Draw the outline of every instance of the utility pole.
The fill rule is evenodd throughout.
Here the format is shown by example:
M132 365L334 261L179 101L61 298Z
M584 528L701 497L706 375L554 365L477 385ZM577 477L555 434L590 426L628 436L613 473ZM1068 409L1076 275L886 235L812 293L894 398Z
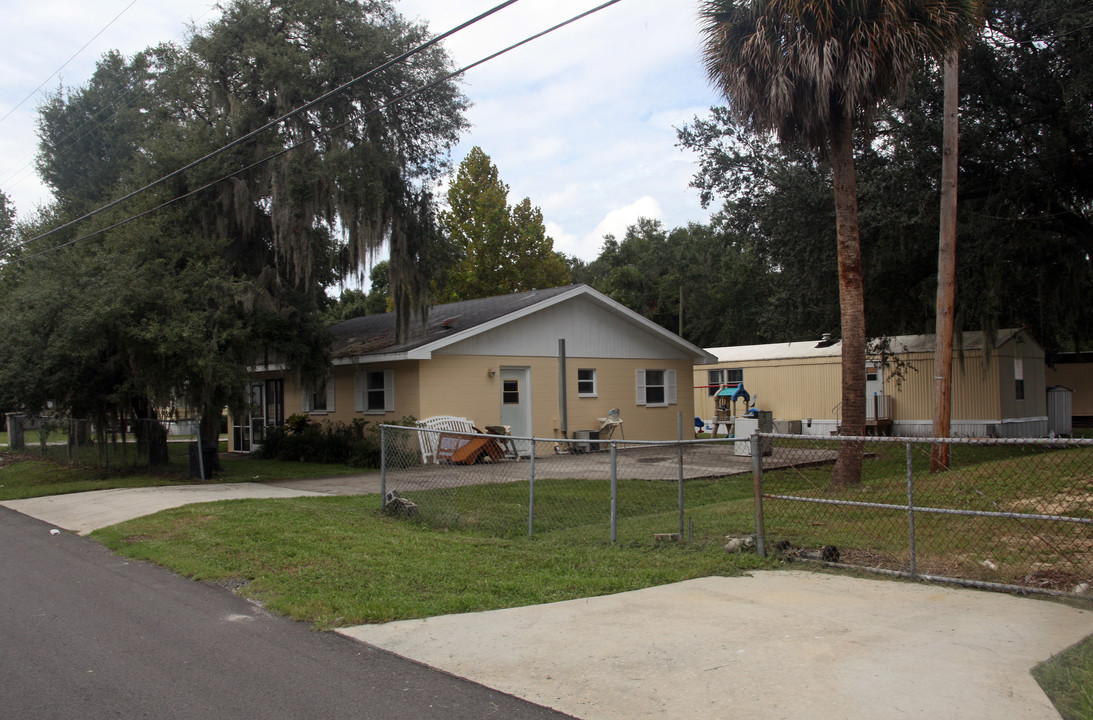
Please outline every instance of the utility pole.
M932 433L935 438L949 438L951 429L951 402L955 291L955 259L957 226L958 170L958 67L959 51L955 48L946 54L944 65L944 108L942 170L935 341L935 381L933 427ZM949 470L951 445L938 443L931 450L931 473Z

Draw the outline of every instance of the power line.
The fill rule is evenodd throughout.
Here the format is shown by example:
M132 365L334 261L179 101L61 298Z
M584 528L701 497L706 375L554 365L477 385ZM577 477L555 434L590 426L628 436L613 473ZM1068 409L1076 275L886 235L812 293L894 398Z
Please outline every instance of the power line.
M138 1L136 0L131 0L131 2L124 8L97 33L36 88L0 118L0 124L5 120L28 100L44 87L49 81L55 77L74 59L105 31L128 10Z
M78 126L70 131L56 143L58 147L63 147L67 144L72 144L86 137L95 129L102 129L102 124L114 119L121 111L132 107L138 98L137 88L131 88L103 108L99 118L89 117ZM30 160L35 155L32 150L2 172L0 183L7 183L10 188L24 181L28 176L27 171L33 172L33 166ZM197 19L190 21L195 25L213 10L215 6L210 6ZM187 30L183 30L174 37L170 42L174 42L186 34ZM79 136L74 138L80 132Z
M90 212L39 235L27 240L26 244L51 235L75 224L99 214L159 185L202 163L207 161L300 113L317 105L336 94L343 92L354 85L419 53L446 38L513 4L519 0L505 0L505 1L469 20L382 64L269 122L264 125L156 180Z
M19 261L29 260L66 247L122 226L210 188L222 182L284 155L302 146L311 144L324 136L353 123L375 112L380 112L405 100L461 75L487 62L615 4L622 0L608 0L602 4L506 47L461 68L438 78L423 86L409 91L340 124L331 127L307 139L286 147L251 164L144 211L92 232L30 255L18 258ZM49 234L45 233L10 249L15 249Z

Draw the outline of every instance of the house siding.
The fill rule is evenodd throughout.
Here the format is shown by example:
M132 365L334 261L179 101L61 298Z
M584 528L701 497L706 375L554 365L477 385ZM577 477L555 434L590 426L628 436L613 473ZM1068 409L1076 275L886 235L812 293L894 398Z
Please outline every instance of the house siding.
M1058 363L1054 368L1047 368L1045 374L1045 381L1048 386L1062 386L1072 390L1072 414L1076 417L1093 417L1093 363L1083 362Z
M599 304L586 297L578 297L565 303L541 309L533 315L514 320L436 351L433 355L503 356L518 348L521 357L558 357L558 339L566 339L567 355L593 358L674 359L680 356L678 348L654 336L649 329L627 321L614 314L605 312Z
M678 413L683 412L685 430L690 427L693 414L693 401L684 384L691 373L693 365L690 358L667 361L661 358L637 359L590 358L566 356L568 431L600 429L600 420L613 408L619 409L626 438L638 440L670 440L678 436ZM423 362L421 367L422 417L437 415L454 415L468 417L479 427L500 423L500 368L529 368L532 388L531 403L533 435L543 438L560 437L561 425L558 383L558 359L554 357L447 355ZM675 370L677 379L677 404L664 407L640 407L636 404L635 389L636 370L646 368ZM579 398L577 388L577 372L579 368L597 369L597 398ZM488 373L490 367L497 372L492 378Z
M1043 352L1034 342L1020 334L1003 342L987 363L981 350L972 349L954 357L951 434L972 436L997 435L1012 437L1045 435L1047 430L1046 379ZM743 384L753 398L758 395L758 409L772 411L776 420L801 420L803 433L824 435L837 428L841 399L841 356L833 354L819 357L741 360L694 366L695 404L699 417L708 420L713 417L715 404L705 387L710 369L743 369ZM932 431L935 365L932 351L902 353L901 358L909 366L898 384L891 367L884 370L885 391L892 399L893 431L898 435L929 436ZM1015 398L1014 357L1023 358L1026 399L1019 401Z
M444 318L404 343L393 345L392 316L354 319L336 326L332 411L308 413L316 419L345 422L361 417L371 422L395 422L409 416L421 419L438 415L463 416L479 427L502 424L501 379L504 368L528 368L530 387L524 390L530 405L533 436L545 438L559 437L563 426L559 404L559 338L566 341L568 430L599 430L601 418L614 408L620 410L626 440L670 440L677 437L681 413L688 433L694 412L692 396L685 384L695 362L713 359L710 355L584 285L544 292L536 302L534 293L467 301L434 308ZM355 373L360 369L393 371L394 409L381 414L355 411ZM660 408L638 405L635 389L638 370L671 370L675 377L675 402ZM304 412L301 384L287 373L266 373L267 366L256 367L255 377L281 376L284 380L285 416ZM596 369L597 397L579 397L578 369Z

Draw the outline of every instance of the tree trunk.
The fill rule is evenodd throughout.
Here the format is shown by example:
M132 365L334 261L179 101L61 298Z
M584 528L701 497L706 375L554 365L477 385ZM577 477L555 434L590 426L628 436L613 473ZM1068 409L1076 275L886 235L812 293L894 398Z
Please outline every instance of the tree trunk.
M862 269L851 117L841 119L830 139L830 161L832 165L836 211L842 347L842 394L840 435L864 436L866 424L865 381L865 351L866 341ZM832 488L860 483L864 449L861 442L845 442L840 444L831 482Z
M936 438L948 438L951 430L951 387L955 293L955 261L957 224L958 128L958 50L953 49L946 55L944 69L944 121L936 315L935 350L935 380L932 436ZM933 474L950 468L950 445L939 443L932 446L930 470Z
M203 446L219 448L221 413L216 409L205 408L200 418L199 431L199 447ZM213 452L212 457L212 467L205 470L215 472L221 470L218 452Z
M162 425L157 416L155 408L151 400L145 397L133 397L130 406L133 413L133 430L137 445L138 451L147 461L149 467L161 466L169 463L168 436L166 428Z

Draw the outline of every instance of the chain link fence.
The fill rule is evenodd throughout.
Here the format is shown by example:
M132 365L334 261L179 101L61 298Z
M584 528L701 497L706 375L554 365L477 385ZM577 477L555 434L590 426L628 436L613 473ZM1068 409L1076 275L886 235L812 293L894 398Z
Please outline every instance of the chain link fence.
M947 442L951 452L948 471L930 472L931 439L918 438L829 438L763 433L752 439L651 442L539 439L385 426L381 429L384 509L435 525L474 531L491 536L537 535L599 537L606 543L649 544L664 541L724 544L732 538L755 537L759 552L919 578L1001 588L1086 596L1093 581L1093 440L1028 439L954 439ZM833 469L842 443L855 443L863 452L861 481L841 488L832 484Z
M946 441L918 438L819 438L761 433L762 441L774 443L792 456L784 467L770 468L764 463L757 485L761 490L760 547L768 552L918 578L942 580L981 586L1086 596L1093 581L1093 440L1029 439L954 439ZM864 448L861 482L840 487L832 482L833 464L809 464L807 460L822 450L836 455L844 442ZM949 469L931 473L931 451L935 444L949 446Z
M753 480L750 444L721 440L694 440L663 442L540 439L386 426L382 427L382 469L387 508L438 526L454 526L495 536L555 534L602 538L604 542L641 543L672 541L725 544L727 536L754 535ZM777 465L778 452L767 461Z
M51 416L8 414L8 449L57 462L113 469L155 469L201 477L200 461L208 461L217 449L206 446L206 453L199 458L197 453L198 423L193 419L161 420L137 419L97 423L90 420Z

